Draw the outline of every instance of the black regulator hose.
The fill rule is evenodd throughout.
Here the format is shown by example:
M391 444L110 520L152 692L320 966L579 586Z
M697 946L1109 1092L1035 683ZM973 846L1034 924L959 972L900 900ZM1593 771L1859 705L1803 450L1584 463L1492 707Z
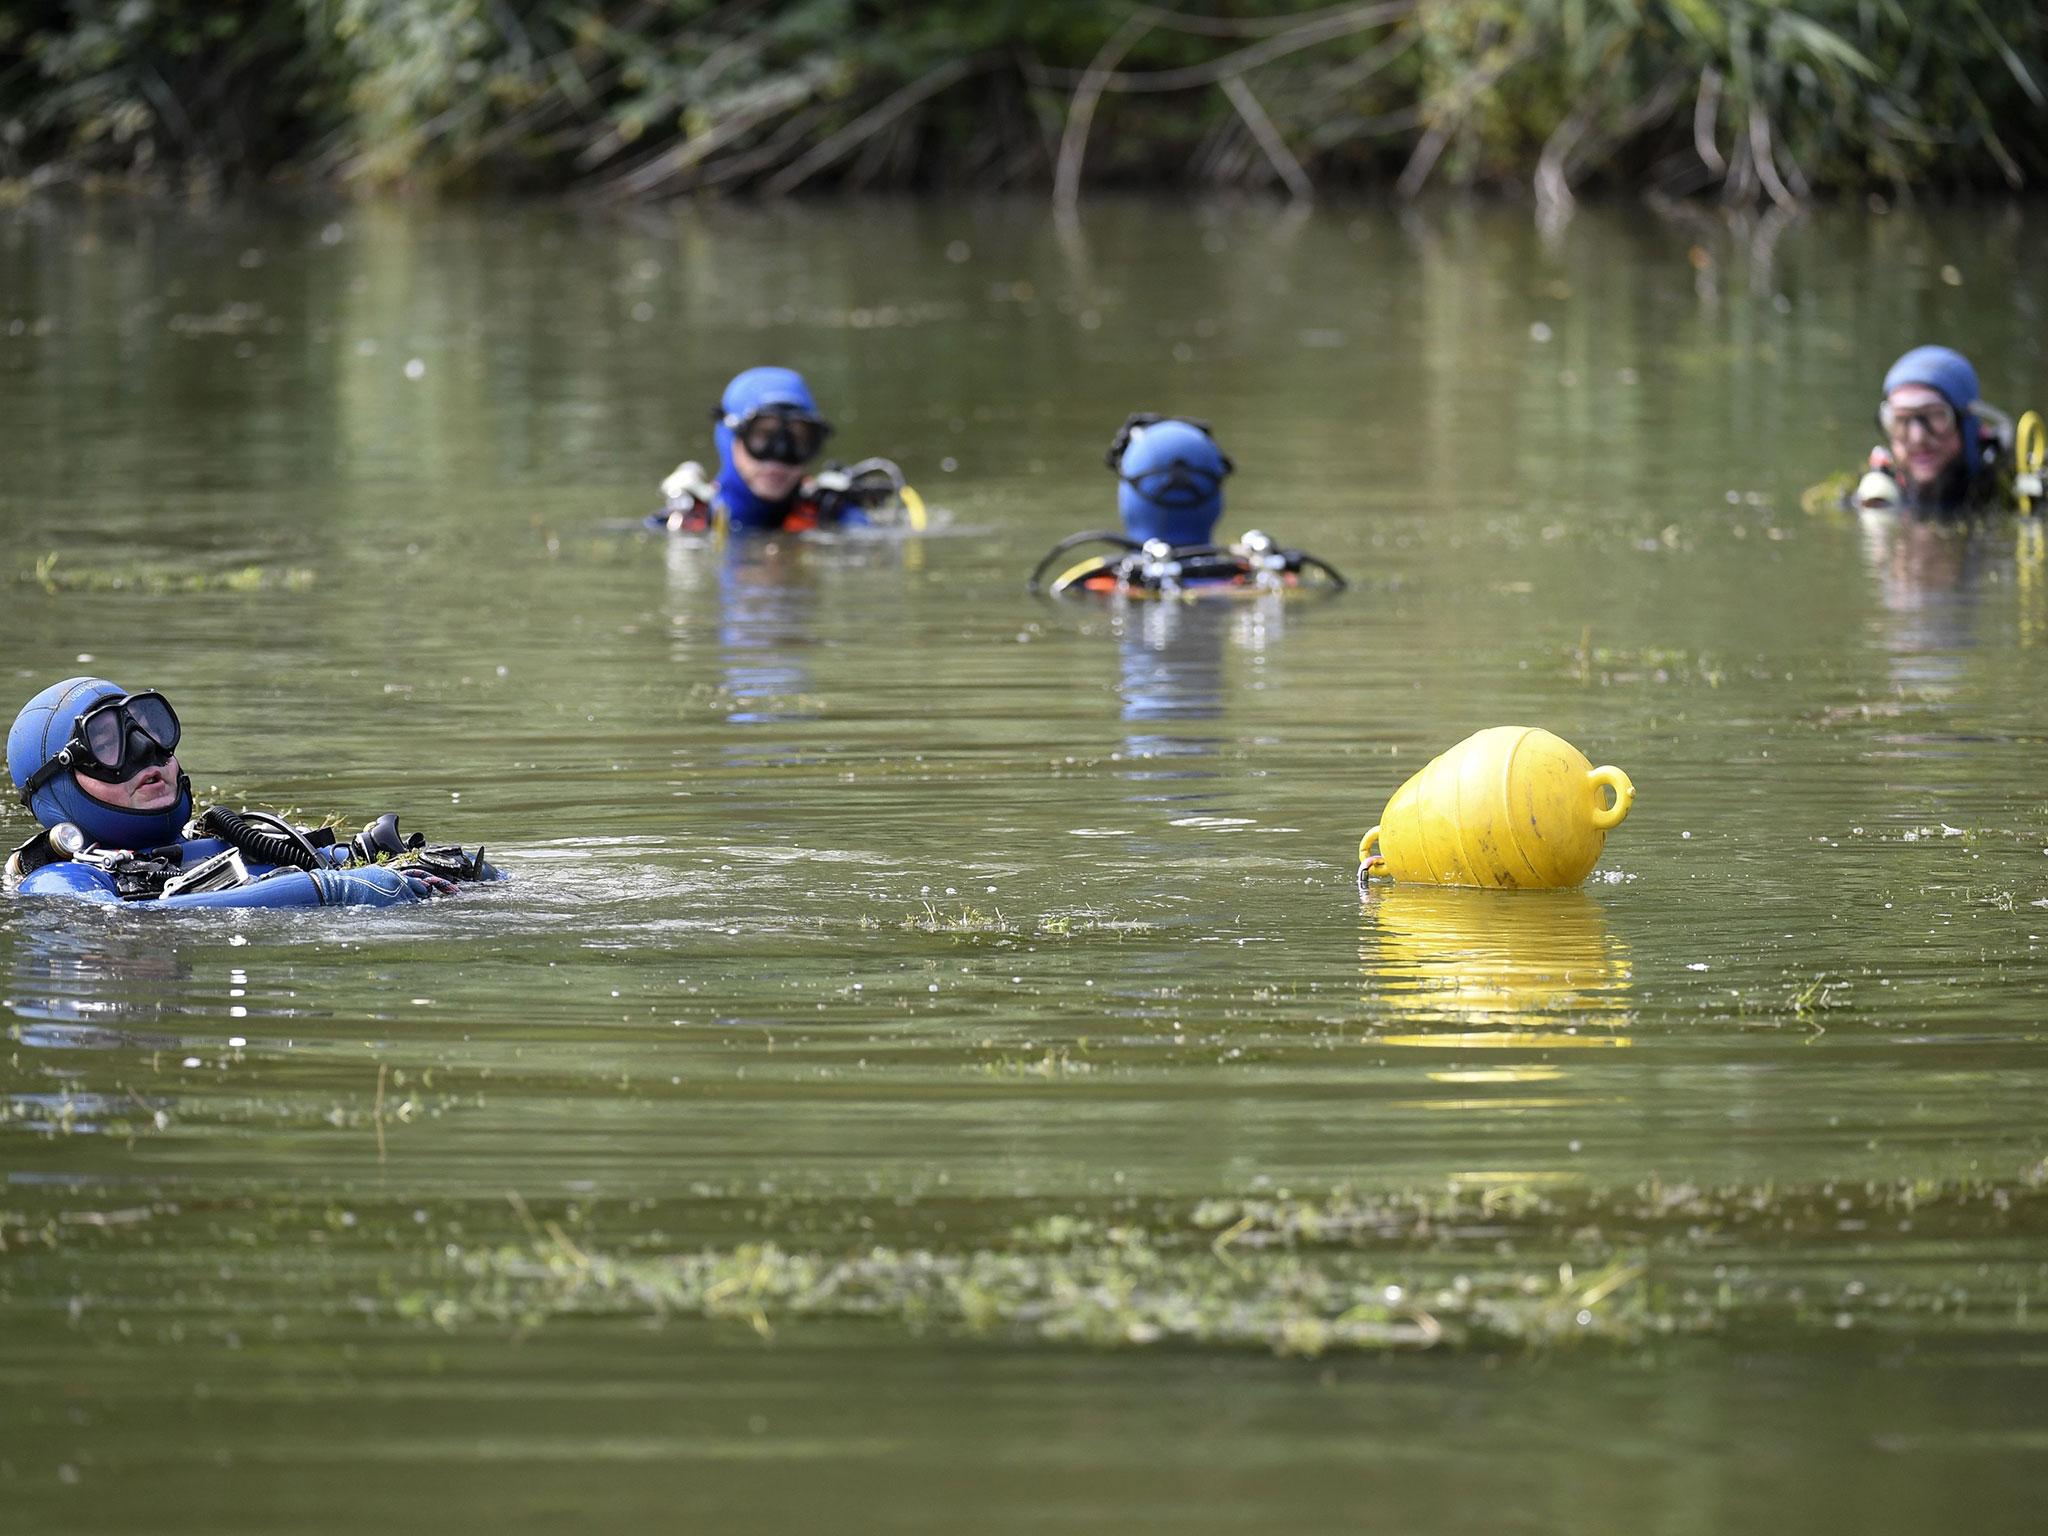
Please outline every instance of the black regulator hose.
M222 807L213 807L204 812L197 824L203 833L218 837L258 862L310 870L325 863L310 841L283 819L261 811L234 812ZM277 831L265 831L259 822L275 827Z
M1288 552L1295 557L1302 568L1320 570L1331 580L1335 590L1340 591L1348 589L1350 583L1337 569L1319 557L1299 551Z

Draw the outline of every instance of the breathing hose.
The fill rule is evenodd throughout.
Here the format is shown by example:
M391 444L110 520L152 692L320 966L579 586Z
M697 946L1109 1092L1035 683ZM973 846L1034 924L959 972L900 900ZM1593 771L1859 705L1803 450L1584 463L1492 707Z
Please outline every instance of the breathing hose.
M324 862L317 850L304 835L281 818L259 811L234 812L221 807L213 807L204 812L197 823L201 831L219 838L259 862L311 870L322 866ZM266 823L279 830L267 831L258 823Z
M1105 530L1095 530L1070 535L1062 539L1039 560L1027 579L1027 591L1034 593L1040 590L1039 584L1046 570L1062 555L1077 547L1090 543L1105 543L1133 553L1143 547L1140 543L1116 532Z

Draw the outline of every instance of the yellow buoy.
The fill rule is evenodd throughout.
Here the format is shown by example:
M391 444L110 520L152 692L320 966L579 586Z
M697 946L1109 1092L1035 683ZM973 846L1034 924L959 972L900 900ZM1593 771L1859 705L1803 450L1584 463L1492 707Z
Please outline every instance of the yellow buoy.
M1611 766L1594 768L1583 754L1556 735L1535 727L1498 727L1480 731L1438 756L1403 784L1359 845L1361 871L1405 881L1512 889L1568 887L1580 883L1599 860L1607 831L1626 818L1635 794L1626 772Z
M2048 469L2048 427L2039 413L2029 410L2022 417L2017 428L2015 442L2015 489L2019 511L2030 514L2036 501L2048 493L2048 477L2044 477L2044 469Z

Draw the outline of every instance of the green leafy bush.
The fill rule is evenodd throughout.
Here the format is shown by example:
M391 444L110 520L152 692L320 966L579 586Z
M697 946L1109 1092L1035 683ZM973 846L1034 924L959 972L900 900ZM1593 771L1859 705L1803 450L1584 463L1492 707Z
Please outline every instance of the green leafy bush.
M948 0L908 8L863 0L220 0L19 0L0 12L0 177L197 177L217 184L288 173L368 185L561 187L625 200L711 189L791 190L806 186L1050 185L1065 162L1072 183L1379 183L1530 184L1551 203L1601 183L1787 204L1819 190L1898 184L2024 186L2048 175L2048 21L2033 0L1410 0L1311 6L1240 0L1201 14L1070 0Z

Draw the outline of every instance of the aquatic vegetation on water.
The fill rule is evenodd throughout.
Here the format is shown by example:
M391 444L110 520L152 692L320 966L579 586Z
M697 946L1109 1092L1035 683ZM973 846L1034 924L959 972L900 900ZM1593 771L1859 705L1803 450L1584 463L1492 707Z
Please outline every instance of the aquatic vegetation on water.
M1598 682L1604 686L1633 684L1647 682L1659 684L1700 682L1717 689L1727 680L1726 666L1706 655L1658 647L1627 649L1592 645L1589 628L1582 636L1579 644L1566 653L1569 676L1582 683Z
M822 1316L891 1318L914 1328L1016 1333L1052 1341L1102 1345L1145 1345L1172 1341L1268 1347L1282 1353L1314 1355L1333 1349L1425 1348L1447 1341L1542 1339L1588 1329L1597 1306L1603 1334L1633 1334L1646 1324L1646 1312L1626 1289L1642 1270L1623 1262L1582 1283L1568 1270L1549 1283L1516 1277L1478 1283L1462 1275L1416 1295L1374 1268L1309 1263L1291 1253L1231 1256L1218 1244L1189 1247L1138 1228L1074 1222L1057 1231L1021 1230L1010 1248L952 1252L879 1246L846 1256L793 1252L772 1242L656 1258L613 1258L584 1251L556 1228L531 1245L468 1256L462 1269L474 1283L466 1298L415 1299L402 1310L447 1324L465 1317L499 1317L533 1326L549 1315L653 1312L742 1321L769 1337L783 1321Z
M1800 498L1801 510L1810 515L1844 514L1850 497L1860 480L1860 473L1852 471L1840 471L1826 477L1803 491Z
M899 924L902 928L923 933L962 936L989 936L1061 938L1098 934L1112 934L1120 938L1149 931L1149 925L1141 921L1111 919L1084 913L1044 913L1030 926L1007 919L999 909L985 911L964 902L957 911L949 911L926 899L919 910L906 915ZM862 926L880 926L871 919L863 918Z
M314 571L298 567L273 568L251 565L217 571L182 570L156 565L78 567L60 565L60 554L52 552L39 557L27 577L46 592L138 592L156 595L222 591L244 593L268 590L305 591L315 583Z
M1816 1011L1842 1006L1849 983L1841 980L1831 980L1824 974L1816 976L1793 990L1788 1002L1794 1015L1802 1018Z
M928 933L983 934L990 933L1007 934L1019 931L1006 920L999 909L986 912L965 903L957 912L946 912L928 900L922 902L922 910L903 919L901 927Z
M1693 1186L1654 1181L1604 1190L1506 1172L1435 1187L1370 1193L1342 1186L1309 1196L1278 1188L1169 1205L1119 1199L1065 1207L968 1201L850 1203L769 1195L756 1186L599 1206L417 1208L411 1199L376 1205L150 1197L129 1189L0 1212L0 1305L65 1306L85 1334L233 1337L257 1318L306 1305L309 1276L322 1277L315 1305L335 1319L393 1317L444 1330L531 1329L575 1319L638 1318L679 1326L738 1326L771 1340L803 1327L894 1327L916 1334L1099 1347L1243 1347L1285 1354L1638 1345L1663 1337L1764 1329L1969 1330L2006 1337L2038 1329L2042 1238L2048 1231L2048 1164L2037 1161L2004 1178ZM694 1245L662 1235L679 1228L707 1235Z
M1620 1341L1715 1329L1736 1314L1839 1329L1891 1316L1971 1313L1999 1327L2029 1327L2031 1294L2044 1282L2009 1240L2048 1221L2039 1166L2006 1183L1907 1181L1781 1190L1768 1185L1707 1189L1654 1182L1603 1194L1515 1179L1377 1196L1341 1188L1311 1199L1283 1192L1208 1200L1146 1219L1053 1213L976 1245L860 1244L840 1253L763 1241L677 1253L611 1253L556 1223L531 1225L529 1242L489 1248L448 1247L443 1285L401 1297L401 1314L447 1327L488 1320L533 1327L555 1317L633 1315L740 1322L766 1338L801 1320L888 1320L914 1329L1106 1346L1185 1344L1261 1347L1285 1354ZM1916 1251L1948 1257L1895 1268L1872 1260L1869 1233L1925 1233ZM1802 1261L1774 1275L1771 1254L1797 1243ZM1998 1252L1995 1264L1967 1246L1972 1239Z
M1093 1073L1097 1068L1065 1047L1054 1047L1035 1057L1005 1057L984 1065L981 1070L984 1075L995 1077L1035 1077L1048 1080Z

